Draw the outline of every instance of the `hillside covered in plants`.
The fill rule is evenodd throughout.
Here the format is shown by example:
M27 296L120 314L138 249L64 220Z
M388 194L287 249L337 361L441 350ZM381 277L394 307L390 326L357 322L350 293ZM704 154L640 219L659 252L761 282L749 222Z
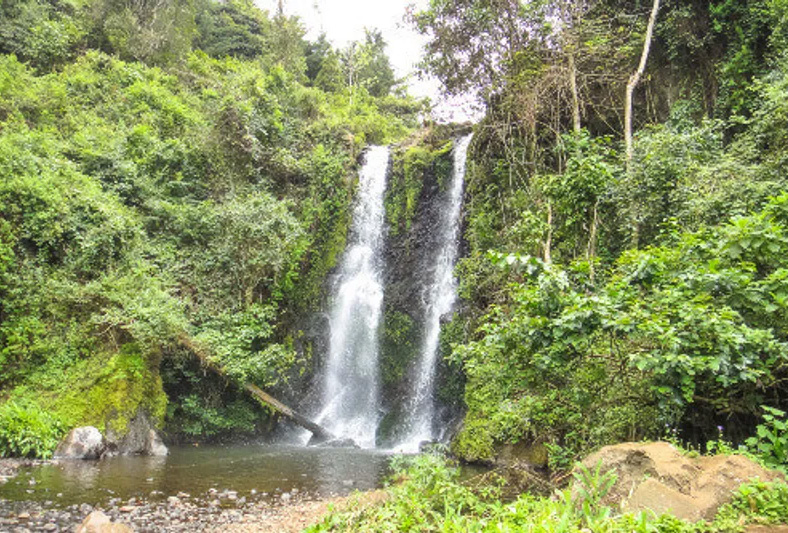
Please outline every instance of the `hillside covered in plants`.
M465 307L445 331L448 357L464 370L467 416L451 450L467 460L492 460L504 444L533 443L542 445L552 468L568 468L577 455L618 441L675 437L700 446L721 436L740 445L754 435L784 463L785 432L763 427L763 415L784 420L788 325L786 311L786 135L788 5L780 1L709 1L689 2L539 2L492 4L485 2L435 2L412 20L430 39L424 66L442 79L449 91L472 90L488 103L487 115L478 125L467 192L467 256L458 267ZM462 35L484 35L476 41Z
M266 434L275 420L232 384L248 381L288 396L315 364L304 320L322 306L324 280L344 247L358 157L366 145L396 142L413 130L426 107L398 87L379 33L369 32L366 40L337 51L324 38L309 43L298 19L259 10L250 2L54 2L36 1L4 2L0 9L0 362L0 455L49 455L66 429L88 424L121 436L140 409L175 440ZM189 347L197 344L229 377L229 381L202 366Z

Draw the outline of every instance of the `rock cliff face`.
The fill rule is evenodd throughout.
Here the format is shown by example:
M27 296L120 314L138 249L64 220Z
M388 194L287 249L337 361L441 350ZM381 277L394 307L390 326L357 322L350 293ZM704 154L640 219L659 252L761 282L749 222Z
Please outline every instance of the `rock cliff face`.
M378 428L377 445L383 447L394 446L402 435L397 431L403 428L403 403L413 382L412 371L422 345L425 291L430 279L429 273L439 243L436 228L441 218L442 196L451 179L453 140L469 132L469 128L457 126L439 126L421 131L408 141L393 147L385 197L386 227L383 320L380 335L381 421ZM310 367L306 373L289 380L289 390L284 394L307 413L320 413L320 377L328 350L329 328L328 313L330 288L335 279L335 268L326 278L323 288L321 311L302 318L299 322L300 335L295 340L297 348ZM439 398L452 398L439 403L439 424L449 430L458 416L462 402L461 387L445 395L446 384L458 384L460 380L458 372L447 367L441 353L438 380ZM466 250L462 245L460 256Z
M395 444L401 436L399 431L403 426L403 403L414 380L412 373L422 342L426 292L430 279L429 273L434 266L435 252L440 246L436 226L441 219L441 211L444 207L441 194L449 183L452 171L452 151L454 139L467 132L458 127L447 126L421 132L411 143L395 148L386 199L386 210L388 226L383 330L381 337L381 370L384 416L378 432L378 444L385 447ZM439 402L439 426L448 428L456 415L461 398L457 397L455 403ZM439 383L445 383L448 371L440 354Z

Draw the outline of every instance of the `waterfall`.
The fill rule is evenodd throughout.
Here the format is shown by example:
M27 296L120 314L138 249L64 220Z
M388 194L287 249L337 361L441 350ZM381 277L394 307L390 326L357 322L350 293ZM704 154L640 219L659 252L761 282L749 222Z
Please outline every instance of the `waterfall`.
M456 141L453 153L453 173L437 229L437 247L431 281L426 290L424 317L424 332L413 390L406 407L408 424L406 435L399 447L405 451L417 451L420 442L434 439L433 423L435 414L434 389L442 317L452 311L456 300L457 284L453 271L458 255L460 232L460 218L463 196L467 151L473 136L468 135Z
M354 208L352 226L348 247L344 253L332 292L333 305L330 316L330 343L323 384L323 411L317 419L321 424L338 437L352 439L361 447L374 447L379 411L378 327L381 320L383 297L382 251L384 243L384 197L390 154L389 147L372 147L366 153L359 179L359 191Z

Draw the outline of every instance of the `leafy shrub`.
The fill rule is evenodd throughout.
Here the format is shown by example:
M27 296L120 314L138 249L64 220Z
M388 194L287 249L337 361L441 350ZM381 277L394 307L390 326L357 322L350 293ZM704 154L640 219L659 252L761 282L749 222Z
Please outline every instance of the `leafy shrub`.
M726 524L740 524L744 522L772 524L788 523L788 485L782 482L763 482L756 480L740 486L736 492L732 502L722 507L718 512L716 523L720 525L719 529L724 531Z
M757 426L756 435L747 439L746 443L749 450L757 453L763 462L770 467L785 470L788 466L788 422L785 411L762 405L764 423Z
M64 433L64 427L60 421L35 405L20 405L13 401L9 401L0 407L0 457L50 458Z
M750 523L784 523L788 521L788 486L783 483L764 483L756 481L742 485L736 493L732 502L722 507L713 521L687 522L670 515L657 515L652 512L624 514L618 509L601 504L602 499L614 480L612 474L602 474L597 470L580 470L575 477L575 487L556 492L550 498L524 493L513 501L503 501L497 483L482 484L482 488L471 488L470 483L461 482L459 472L443 458L432 455L396 461L394 467L400 469L391 480L395 483L388 490L389 498L377 506L357 505L344 512L330 514L320 523L308 529L310 533L329 531L397 532L401 531L490 532L518 531L548 533L598 532L619 533L727 533L741 531Z
M646 436L657 439L660 428L695 422L698 436L716 437L716 415L759 412L762 390L778 390L787 351L783 257L788 253L785 219L786 196L773 199L761 213L735 218L717 230L675 234L674 245L626 252L619 258L605 283L594 289L585 272L543 263L540 259L513 254L496 260L523 280L511 287L508 305L492 306L472 342L457 347L454 357L462 359L468 379L465 398L469 409L464 428L455 443L455 451L468 459L489 459L494 452L494 444L539 436L578 453L599 445ZM747 427L737 423L740 439ZM781 452L770 439L772 450Z

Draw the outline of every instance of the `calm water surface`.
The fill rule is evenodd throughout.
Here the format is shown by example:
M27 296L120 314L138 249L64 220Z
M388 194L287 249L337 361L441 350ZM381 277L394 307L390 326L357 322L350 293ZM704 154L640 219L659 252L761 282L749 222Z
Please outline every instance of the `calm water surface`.
M0 497L9 500L25 500L52 501L59 505L78 503L99 504L113 498L149 497L152 491L160 491L165 497L185 491L195 497L205 495L210 489L238 491L239 497L250 494L252 490L273 495L296 489L324 496L349 493L353 490L366 490L379 487L387 473L391 454L373 450L313 448L261 445L260 446L172 447L167 458L135 457L119 457L97 461L68 461L22 470L19 476L0 486Z

